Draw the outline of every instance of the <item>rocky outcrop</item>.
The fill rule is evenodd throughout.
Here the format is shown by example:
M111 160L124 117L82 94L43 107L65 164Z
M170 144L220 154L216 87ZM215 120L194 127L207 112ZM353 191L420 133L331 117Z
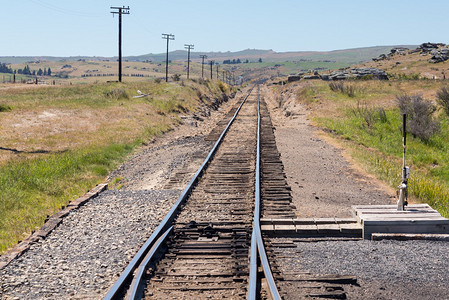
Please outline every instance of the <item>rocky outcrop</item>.
M395 55L406 55L409 49L404 47L395 47L390 50L390 53L386 54L388 55L382 54L376 58L371 59L374 61L380 61L388 59L394 56Z
M372 59L372 60L376 62L380 61L385 60L388 58L385 54L382 54L377 57Z
M392 56L396 54L401 55L406 55L408 50L410 49L403 47L396 47L391 49L389 55Z
M325 81L334 80L359 79L371 79L388 80L388 77L385 71L375 68L354 68L350 69L341 69L333 72L329 74L319 74L317 71L312 74L308 74L300 73L296 75L292 75L288 76L288 82L292 82L302 80L318 80L320 79Z
M301 79L301 75L292 75L288 76L287 80L288 82L292 82L299 81Z
M431 51L431 55L432 55L431 59L429 59L428 63L438 63L443 62L449 59L449 48L444 48L437 50L435 49Z
M352 68L354 69L341 70L332 72L328 77L328 80L334 80L357 79L361 79L365 78L369 79L373 79L388 80L388 77L385 71L375 68Z
M420 45L417 49L418 51L418 48L421 52L422 53L430 53L434 50L436 50L441 47L443 47L446 45L442 43L432 43L428 42Z
M433 56L429 59L429 63L437 63L445 61L449 59L449 48L442 48L446 46L444 43L432 43L428 42L422 44L412 51L407 48L401 47L396 47L391 49L387 55L383 54L377 57L372 59L374 61L378 61L387 60L395 55L404 55L416 53L421 53L422 56L432 55Z
M307 75L303 76L304 81L305 80L308 80L321 79L320 75L318 74L314 74L312 75Z

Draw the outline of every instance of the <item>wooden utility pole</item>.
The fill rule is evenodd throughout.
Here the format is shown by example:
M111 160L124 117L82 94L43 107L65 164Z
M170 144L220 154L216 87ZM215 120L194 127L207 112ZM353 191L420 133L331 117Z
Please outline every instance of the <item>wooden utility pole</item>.
M168 82L168 58L169 44L169 40L174 40L175 38L176 37L172 34L162 34L162 38L167 40L167 44L166 57L166 82Z
M122 15L125 14L130 14L129 9L129 7L130 6L126 7L122 6L124 7L109 7L115 11L111 11L112 15L117 14L119 15L119 39L118 44L119 52L119 69L118 73L119 81L120 83L122 80Z
M202 78L204 78L204 61L206 57L207 59L207 55L200 55L200 58L202 58Z
M186 44L184 45L185 47L188 51L188 57L187 64L188 62L187 73L187 79L189 79L189 75L190 63L190 53L191 49L194 49L194 45L192 44Z
M212 60L210 62L210 66L211 80L213 80L213 66L215 62L216 61Z

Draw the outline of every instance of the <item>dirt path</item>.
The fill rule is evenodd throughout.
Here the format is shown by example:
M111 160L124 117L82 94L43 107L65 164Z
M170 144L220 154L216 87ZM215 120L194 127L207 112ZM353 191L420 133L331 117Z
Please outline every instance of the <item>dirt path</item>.
M284 165L288 184L292 187L293 203L297 209L297 216L301 218L320 217L351 217L350 211L351 205L366 204L395 204L394 192L389 188L371 176L363 173L344 158L342 150L329 143L330 138L326 138L322 132L310 125L306 108L300 104L295 103L294 94L285 100L283 107L279 108L274 95L269 88L264 87L267 102L275 129L276 142Z

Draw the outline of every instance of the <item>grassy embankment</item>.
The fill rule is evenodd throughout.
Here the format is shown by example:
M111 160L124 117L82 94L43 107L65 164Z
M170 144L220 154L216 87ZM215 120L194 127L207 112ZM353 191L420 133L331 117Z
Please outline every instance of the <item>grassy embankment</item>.
M99 84L95 85L79 85L60 87L25 86L0 90L0 107L8 107L0 113L1 124L0 129L0 216L0 253L5 251L38 227L42 225L47 215L51 215L69 202L104 180L105 176L120 163L137 147L148 141L157 135L169 130L179 123L179 114L196 109L201 101L210 101L200 95L207 95L211 98L220 96L223 90L228 93L229 87L221 83L187 81L185 84L144 82ZM137 89L145 93L152 93L149 97L133 99Z
M437 92L445 83L440 81L420 80L400 80L398 81L357 81L344 83L348 86L352 86L355 92L352 96L339 92L332 91L327 82L316 82L303 84L297 91L297 99L312 108L312 115L314 124L330 132L335 137L339 138L343 146L349 150L351 154L367 171L375 174L394 188L398 186L401 180L402 146L402 136L400 130L402 123L395 96L405 94L422 94L424 98L435 101ZM408 134L406 158L407 163L410 167L409 193L415 201L426 202L445 216L449 217L449 154L449 119L440 109L436 114L441 122L441 131L425 142ZM363 116L364 112L370 111L374 113L375 118L369 122ZM383 119L378 111L382 108L385 112Z

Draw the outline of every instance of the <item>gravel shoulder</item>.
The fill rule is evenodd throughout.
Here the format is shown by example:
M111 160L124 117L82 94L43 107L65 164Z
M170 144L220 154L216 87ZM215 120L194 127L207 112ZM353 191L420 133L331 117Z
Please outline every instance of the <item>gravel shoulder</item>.
M135 254L157 226L201 163L214 143L204 139L207 135L241 97L238 93L236 97L224 103L216 110L203 108L201 112L183 116L183 125L142 147L126 162L111 174L108 179L121 178L123 186L120 190L110 190L103 192L64 218L62 223L44 239L32 245L31 248L0 271L0 299L101 299Z

